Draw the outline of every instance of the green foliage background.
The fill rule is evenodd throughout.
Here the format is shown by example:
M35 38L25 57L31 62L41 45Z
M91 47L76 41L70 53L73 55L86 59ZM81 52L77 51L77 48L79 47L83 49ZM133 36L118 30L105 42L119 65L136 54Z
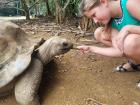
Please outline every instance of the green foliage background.
M48 1L49 9L51 13L51 15L55 16L55 0L25 0L27 5L30 12L30 15L41 15L46 16L47 12L48 13L46 5L46 1ZM21 0L11 0L11 2L8 1L10 0L7 0L7 3L0 3L0 7L4 6L1 8L0 9L2 9L3 11L3 7L5 10L6 12L6 8L8 12L9 8L13 8L11 9L15 8L14 9L13 11L18 10L18 13L21 13L22 10L23 12L22 4L21 6ZM70 2L66 9L66 14L67 12L66 16L73 16L77 15L78 11L78 7L80 0L70 0ZM64 6L67 1L68 0L60 0L60 3L61 7L65 7ZM36 12L36 8L38 8L39 14L35 14L38 12ZM15 12L14 12L15 14L13 15L20 15L18 14ZM8 6L5 8L4 8L6 4ZM19 1L20 3L17 4L17 1ZM35 2L39 2L37 3L34 5ZM10 12L9 15L10 17ZM0 12L2 12L1 10ZM12 5L13 4L15 5Z

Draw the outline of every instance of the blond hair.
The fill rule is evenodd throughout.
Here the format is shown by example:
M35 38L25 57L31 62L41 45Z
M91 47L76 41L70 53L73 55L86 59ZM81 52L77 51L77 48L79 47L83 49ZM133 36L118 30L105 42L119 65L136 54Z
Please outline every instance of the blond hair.
M82 16L83 14L84 13L82 12L87 11L91 9L95 6L99 5L100 4L100 0L81 0L80 4L79 5L79 11ZM108 0L111 1L118 1L116 0Z
M79 9L79 13L82 17L84 12L85 11L90 10L91 9L101 1L99 0L83 0L80 2Z
M83 0L80 2L79 9L79 15L82 16L84 15L84 12L90 10L94 7L99 5L100 4L100 0ZM105 27L105 31L108 33L111 33L110 23L111 21L106 25L103 27ZM108 0L111 1L118 1L116 0ZM111 34L108 34L109 38Z

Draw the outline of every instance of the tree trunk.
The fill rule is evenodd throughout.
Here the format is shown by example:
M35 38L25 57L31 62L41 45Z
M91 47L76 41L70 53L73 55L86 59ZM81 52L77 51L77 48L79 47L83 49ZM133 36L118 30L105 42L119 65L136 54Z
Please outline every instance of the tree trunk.
M60 25L63 21L62 16L63 18L62 14L63 15L61 6L60 5L59 0L55 0L55 5L56 9L55 13L57 13L55 15L56 23L60 23Z
M55 18L56 16L56 22L60 24L61 24L65 21L66 13L66 9L68 5L70 2L70 0L67 0L63 8L62 5L61 7L60 0L55 0L55 5L56 9L55 14L56 12Z
M45 0L46 4L47 11L46 16L51 15L52 15L52 14L49 7L48 0Z
M79 25L81 29L81 30L85 31L94 32L97 27L102 26L100 25L95 23L92 19L88 19L88 18L84 16L84 17L81 18L79 24Z
M22 8L24 9L25 17L26 15L26 20L30 20L30 16L28 7L25 0L21 0Z

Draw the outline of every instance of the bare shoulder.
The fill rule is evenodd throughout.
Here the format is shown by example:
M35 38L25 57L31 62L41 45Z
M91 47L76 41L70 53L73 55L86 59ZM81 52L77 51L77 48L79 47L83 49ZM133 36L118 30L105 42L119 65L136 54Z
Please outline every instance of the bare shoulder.
M130 14L137 19L140 20L140 7L139 9L140 5L140 0L127 0L127 2L126 6Z

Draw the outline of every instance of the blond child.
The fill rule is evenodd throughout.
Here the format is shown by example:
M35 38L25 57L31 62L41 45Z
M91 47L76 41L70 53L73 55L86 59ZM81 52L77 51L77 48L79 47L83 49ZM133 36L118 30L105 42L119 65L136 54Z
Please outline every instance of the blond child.
M130 60L127 63L120 65L116 68L116 71L127 71L133 68L134 69L139 69L140 67L140 7L140 0L82 0L80 4L80 13L88 17L89 18L93 19L95 23L100 23L105 25L105 27L100 27L95 30L94 35L96 40L108 46L108 47L87 46L85 45L76 47L83 53L95 53L106 56L113 57L124 57L124 56Z

